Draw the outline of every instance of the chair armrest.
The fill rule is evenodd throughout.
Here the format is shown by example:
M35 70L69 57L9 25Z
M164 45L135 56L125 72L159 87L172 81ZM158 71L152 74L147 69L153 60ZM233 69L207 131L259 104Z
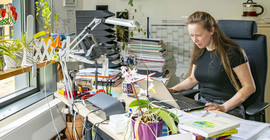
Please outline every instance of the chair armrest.
M180 94L189 98L192 98L193 99L196 94L200 92L200 89L192 89L184 91L178 93L174 93L175 95Z
M255 103L247 107L246 111L246 115L247 114L251 116L256 114L266 109L270 104L265 102L258 102L260 103Z

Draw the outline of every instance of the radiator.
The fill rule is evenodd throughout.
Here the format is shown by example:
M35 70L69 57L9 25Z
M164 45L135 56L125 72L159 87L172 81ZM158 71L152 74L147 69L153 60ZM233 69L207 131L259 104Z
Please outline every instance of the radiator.
M57 132L54 127L50 111L51 108L51 110L56 129L58 130L58 132L62 131L66 126L65 115L64 115L60 112L61 108L65 105L58 99L55 99L51 101L50 101L48 106L48 102L34 110L26 115L23 116L15 121L0 129L0 140L18 140L16 139L23 140L48 140L57 135Z

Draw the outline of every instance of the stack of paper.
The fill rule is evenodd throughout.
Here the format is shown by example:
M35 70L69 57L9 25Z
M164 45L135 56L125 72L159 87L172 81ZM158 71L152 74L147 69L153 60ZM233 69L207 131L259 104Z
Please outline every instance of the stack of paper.
M129 51L129 53L134 55L136 56L137 66L138 70L148 70L155 71L163 73L165 71L166 65L166 52L167 54L166 48L161 39L154 39L130 38Z
M98 81L102 81L106 82L108 80L112 80L112 82L114 82L120 79L121 79L121 71L116 69L108 69L108 74L110 75L106 76L101 75L102 71L102 68L98 68ZM76 75L76 80L90 80L95 79L95 75L96 69L94 68L89 68L80 70L79 71Z

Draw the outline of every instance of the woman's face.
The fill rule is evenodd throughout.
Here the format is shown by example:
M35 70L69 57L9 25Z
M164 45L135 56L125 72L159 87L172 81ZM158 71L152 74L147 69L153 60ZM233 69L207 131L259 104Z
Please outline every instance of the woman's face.
M204 29L202 25L198 23L192 23L194 24L189 24L188 26L188 30L191 37L193 41L198 47L202 49L202 48L206 48L207 47L211 48L214 47L210 45L210 44L212 40L212 35L214 32L214 27L211 28L213 29L209 32L208 30Z

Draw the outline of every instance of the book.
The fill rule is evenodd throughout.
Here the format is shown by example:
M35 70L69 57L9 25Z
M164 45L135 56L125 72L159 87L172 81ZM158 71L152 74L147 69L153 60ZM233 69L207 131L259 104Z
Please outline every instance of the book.
M230 130L217 135L210 137L207 138L195 133L192 133L194 137L195 140L201 140L210 139L208 140L212 139L216 139L215 140L226 137L226 138L231 136L231 135L239 133L237 132L239 131L235 128L236 129L232 129ZM180 132L181 134L186 133L191 133L191 132L186 130L180 129Z
M205 116L207 117L198 118L187 121L180 124L179 127L182 129L195 133L207 138L210 137L220 134L235 128L240 127L240 124L231 120L221 117Z
M163 43L163 40L154 38L138 38L130 37L130 43L133 44L147 44L158 45Z
M140 50L158 50L159 51L163 49L162 47L152 47L139 45L135 46L131 45L131 48L137 50L135 49Z
M136 46L149 47L159 47L164 48L165 46L165 44L161 43L163 44L144 44L140 43L134 44L135 43L130 43L131 48L132 46Z

